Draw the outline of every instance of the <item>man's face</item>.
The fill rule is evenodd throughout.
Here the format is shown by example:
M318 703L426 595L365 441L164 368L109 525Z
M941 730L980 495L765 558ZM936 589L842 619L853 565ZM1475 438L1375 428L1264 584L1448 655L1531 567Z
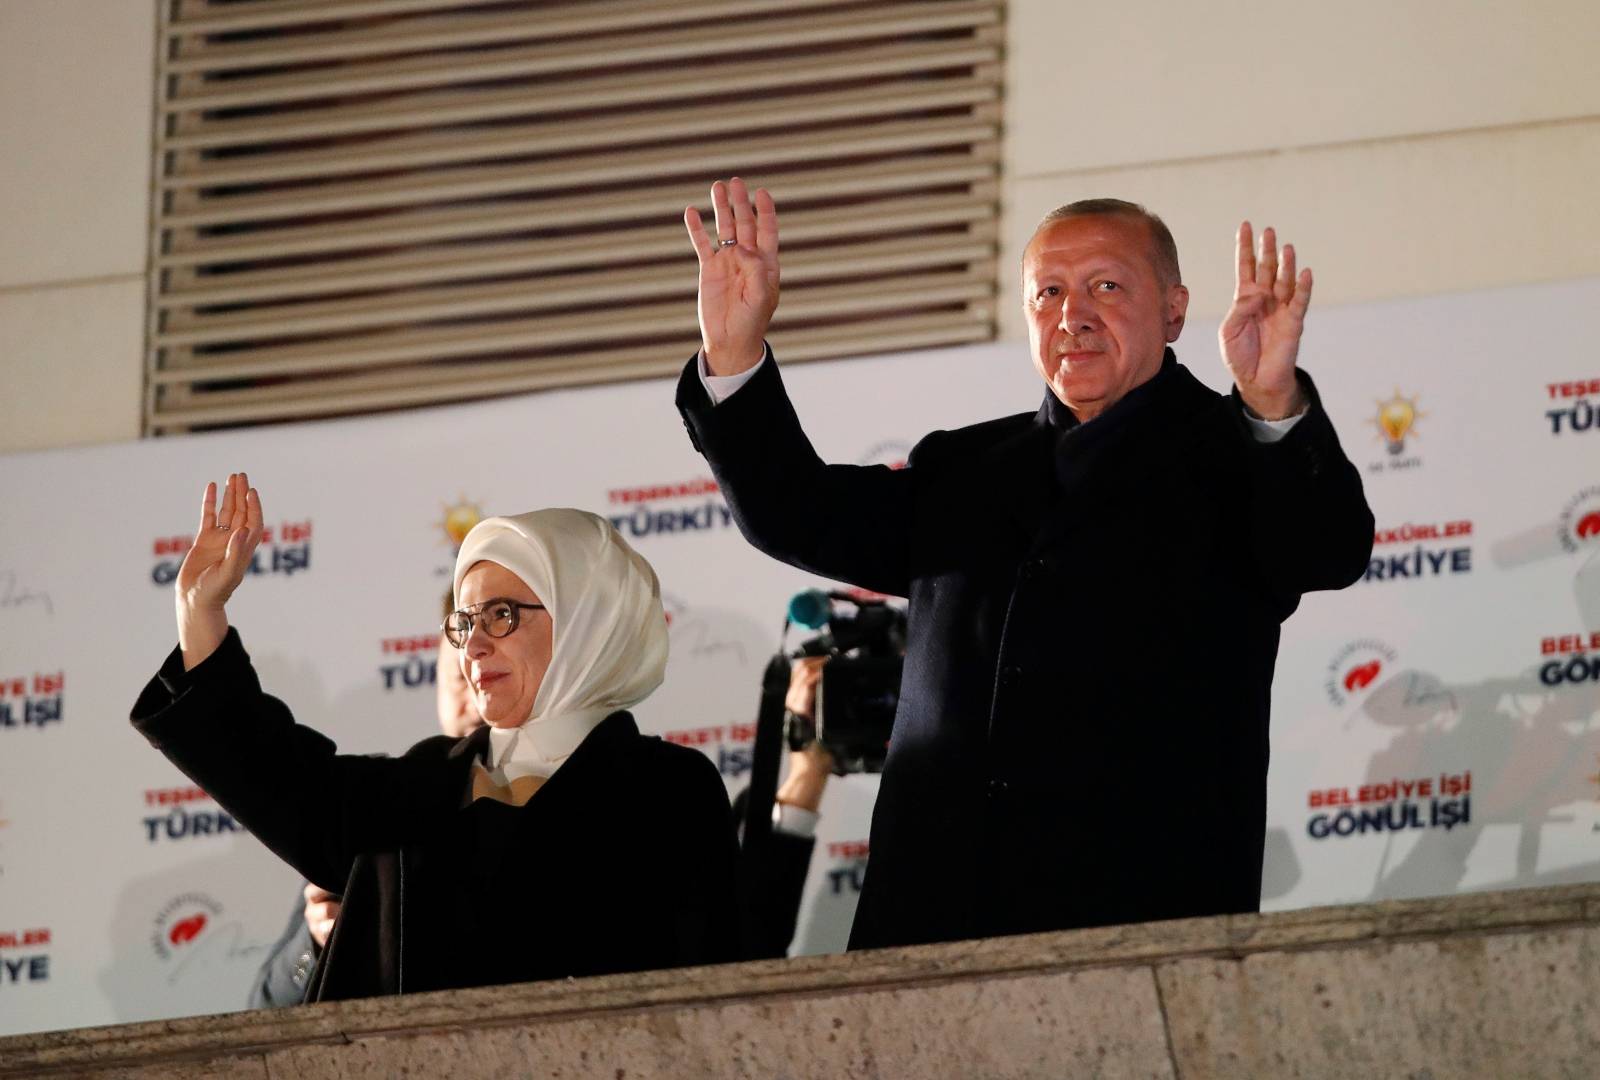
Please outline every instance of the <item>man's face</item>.
M1035 368L1054 393L1081 420L1092 419L1159 372L1166 344L1179 338L1189 297L1183 285L1162 286L1153 259L1153 242L1145 222L1132 217L1106 215L1070 218L1047 224L1031 240L1023 259L1024 308L1029 321Z

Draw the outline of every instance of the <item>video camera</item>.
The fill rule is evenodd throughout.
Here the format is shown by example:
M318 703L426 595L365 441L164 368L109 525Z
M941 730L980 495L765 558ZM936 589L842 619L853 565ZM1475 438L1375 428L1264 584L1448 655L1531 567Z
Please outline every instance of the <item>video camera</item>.
M809 590L794 597L788 608L788 623L823 632L803 643L792 657L829 657L820 674L812 720L786 712L784 734L790 750L799 750L816 740L833 756L836 774L881 773L898 702L906 641L906 612L881 600L863 598L846 593ZM855 608L853 616L840 610L841 604Z
M778 652L771 658L763 675L750 775L743 814L742 837L745 851L758 850L770 840L782 747L786 743L794 751L818 741L833 756L835 773L882 772L898 700L906 638L906 613L879 600L809 589L793 598L788 609ZM814 722L788 713L784 704L795 657L828 657L818 682ZM791 653L784 650L789 631L795 624L814 630L827 628ZM856 614L841 614L836 605L851 604Z

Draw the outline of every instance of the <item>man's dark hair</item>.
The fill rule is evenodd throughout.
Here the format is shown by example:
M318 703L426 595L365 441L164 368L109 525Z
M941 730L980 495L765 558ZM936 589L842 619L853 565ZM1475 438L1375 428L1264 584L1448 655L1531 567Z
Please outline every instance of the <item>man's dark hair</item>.
M1136 219L1144 223L1149 232L1152 243L1151 261L1163 288L1182 283L1176 245L1171 233L1161 218L1138 203L1112 198L1093 198L1076 201L1059 207L1046 214L1037 227L1035 233L1056 222L1079 217L1114 216Z

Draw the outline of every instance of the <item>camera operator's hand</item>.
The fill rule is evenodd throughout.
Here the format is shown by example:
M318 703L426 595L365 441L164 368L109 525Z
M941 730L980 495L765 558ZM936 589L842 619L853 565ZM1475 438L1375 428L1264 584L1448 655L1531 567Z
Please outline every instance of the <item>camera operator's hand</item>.
M799 751L790 751L788 773L777 792L776 801L780 804L789 805L814 812L818 810L823 791L834 766L832 755L819 743L814 741ZM790 682L784 705L790 712L807 719L814 719L816 696L823 668L829 657L801 657L792 665Z
M822 795L834 765L834 758L819 742L813 742L801 750L790 752L788 772L776 795L777 803L815 812L819 809Z
M785 700L785 708L790 712L809 720L814 719L815 699L822 671L829 658L825 656L809 656L796 659L792 664L790 681Z

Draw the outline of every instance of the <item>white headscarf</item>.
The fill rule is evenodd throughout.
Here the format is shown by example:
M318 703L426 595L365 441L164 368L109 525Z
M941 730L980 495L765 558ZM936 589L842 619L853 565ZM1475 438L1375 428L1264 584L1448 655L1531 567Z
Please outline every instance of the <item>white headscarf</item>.
M557 508L482 520L465 536L456 561L453 585L458 608L463 577L477 561L496 562L521 578L546 606L552 619L554 648L527 722L517 728L490 728L494 780L501 784L525 775L548 776L604 717L642 701L662 683L668 654L668 631L657 578L649 563L631 548L605 519L583 510Z

